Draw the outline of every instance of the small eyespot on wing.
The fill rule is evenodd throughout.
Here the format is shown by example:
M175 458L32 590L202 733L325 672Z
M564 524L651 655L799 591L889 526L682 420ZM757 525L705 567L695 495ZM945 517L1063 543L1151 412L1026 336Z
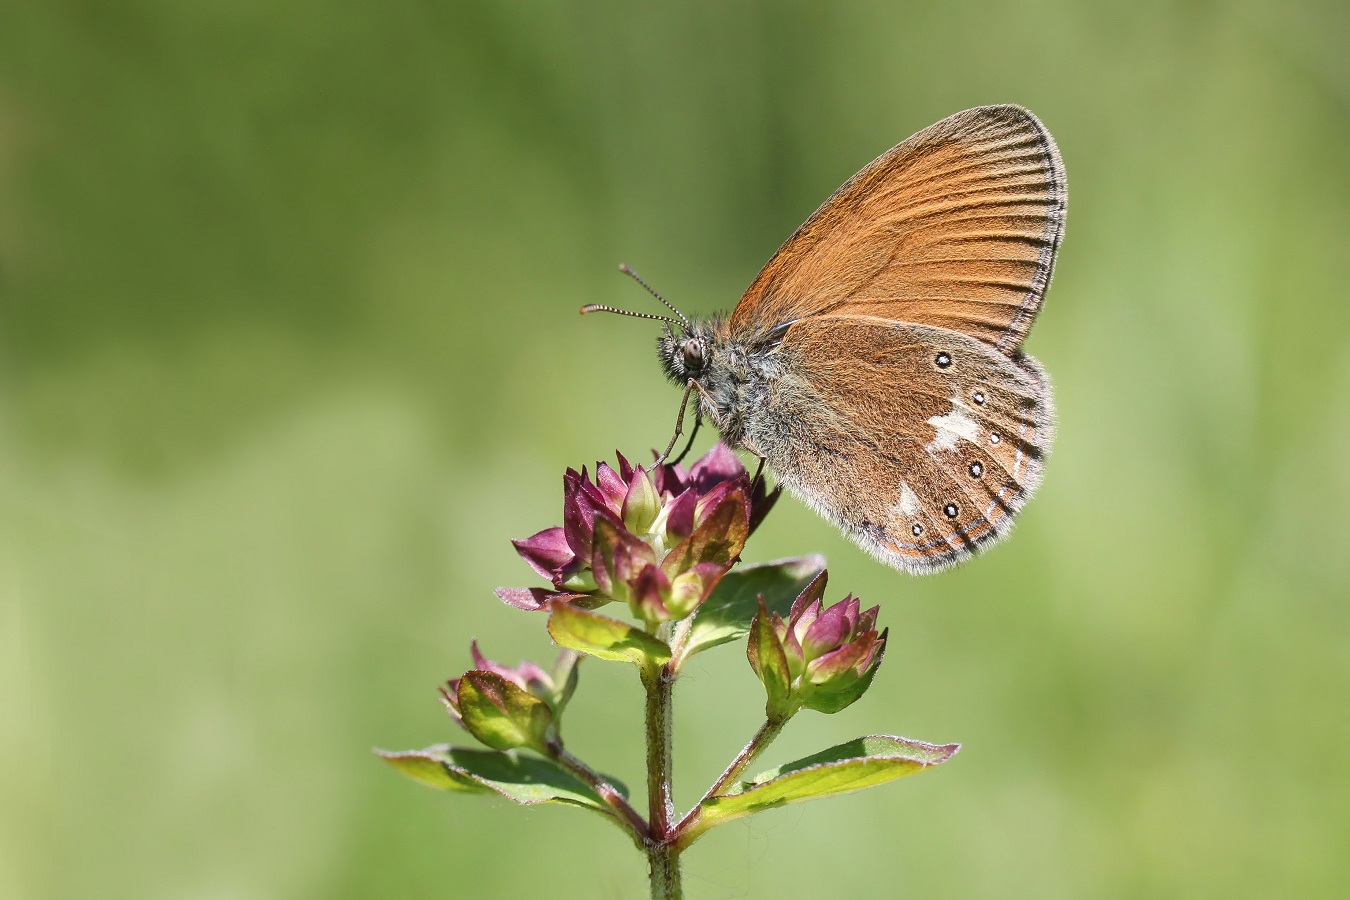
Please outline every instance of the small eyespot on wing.
M800 381L778 395L781 408L773 411L793 435L770 459L786 485L873 554L894 567L917 573L938 571L994 543L1008 532L1018 512L1038 485L1053 437L1053 408L1049 384L1030 357L1009 358L978 340L940 329L889 323L872 318L832 316L806 320L795 327L778 352Z

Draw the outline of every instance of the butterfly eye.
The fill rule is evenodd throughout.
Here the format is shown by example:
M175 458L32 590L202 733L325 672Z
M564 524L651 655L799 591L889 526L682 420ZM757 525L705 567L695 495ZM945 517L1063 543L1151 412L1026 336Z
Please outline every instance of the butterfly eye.
M940 352L935 356L934 361L938 368L945 369L951 366L952 362L952 357L946 351Z
M703 367L703 349L700 341L694 337L684 342L682 347L686 369L692 372L700 371Z

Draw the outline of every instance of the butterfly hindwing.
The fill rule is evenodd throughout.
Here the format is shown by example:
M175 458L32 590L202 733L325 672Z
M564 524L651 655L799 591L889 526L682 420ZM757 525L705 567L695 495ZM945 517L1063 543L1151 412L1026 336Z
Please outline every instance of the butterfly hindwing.
M947 330L868 317L826 315L796 322L764 362L772 388L747 423L745 445L764 454L787 487L868 550L890 565L917 573L937 570L960 560L1007 533L1015 515L1038 484L1053 435L1053 413L1048 382L1031 357L1010 357L975 339Z

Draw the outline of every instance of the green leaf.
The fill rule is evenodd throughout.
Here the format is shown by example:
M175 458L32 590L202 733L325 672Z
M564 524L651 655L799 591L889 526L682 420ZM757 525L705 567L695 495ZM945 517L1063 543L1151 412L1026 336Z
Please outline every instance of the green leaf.
M557 658L552 674L555 690L551 705L553 709L555 722L558 721L576 689L579 681L579 664L581 657L574 651L564 649Z
M459 710L465 728L476 738L495 750L507 750L526 746L542 749L552 713L548 704L517 685L492 672L474 670L467 673L460 679L457 694Z
M612 811L591 788L562 767L548 759L511 752L492 751L437 745L422 750L398 752L375 751L387 762L412 779L438 789L484 793L492 792L524 806L556 802L591 808L610 817ZM605 775L606 780L627 797L627 787Z
M758 607L758 596L762 594L768 609L785 616L798 595L825 567L825 559L820 554L741 567L724 576L711 595L696 611L684 653L686 657L723 643L745 636Z
M445 748L439 746L420 751L395 752L376 750L377 754L400 772L417 782L438 789L471 792L491 792L490 788L464 774L461 770L449 767L435 753Z
M561 646L607 660L632 662L641 665L647 662L662 663L670 659L671 651L666 643L626 623L579 609L565 602L552 604L548 627L550 635Z
M885 735L859 738L761 774L732 792L708 800L702 805L698 819L680 840L681 848L686 847L712 827L750 814L796 802L846 793L885 783L945 762L959 750L959 744L936 745Z
M791 678L785 653L764 604L760 600L758 612L752 621L747 649L747 655L753 669L767 690L766 714L777 722L792 715L788 705L791 695Z

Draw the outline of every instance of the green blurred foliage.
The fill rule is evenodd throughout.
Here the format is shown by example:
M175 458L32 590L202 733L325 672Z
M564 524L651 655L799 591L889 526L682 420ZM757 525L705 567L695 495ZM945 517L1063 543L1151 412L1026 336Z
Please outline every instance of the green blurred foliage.
M965 106L1012 101L1032 107L1059 139L1071 184L1069 227L1053 289L1030 344L1057 382L1061 433L1043 488L1011 541L951 574L912 580L870 561L797 503L780 504L746 558L826 551L834 587L882 604L893 639L872 694L840 715L795 720L767 766L876 730L966 745L951 765L895 786L728 826L688 856L690 897L1339 896L1350 881L1350 400L1350 311L1344 274L1350 237L1350 8L1340 1L697 4L11 0L0 4L0 838L0 897L19 898L633 897L642 893L643 862L599 817L433 793L401 779L368 753L456 738L432 688L467 667L470 636L503 662L552 653L539 619L493 600L493 585L531 583L507 541L558 521L562 467L665 441L678 395L659 378L650 324L574 314L585 301L651 306L613 267L625 260L691 313L729 307L779 242L844 178L905 135ZM753 729L762 692L736 648L699 657L679 697L678 798L690 803ZM640 692L629 667L588 663L568 720L571 749L638 785Z

